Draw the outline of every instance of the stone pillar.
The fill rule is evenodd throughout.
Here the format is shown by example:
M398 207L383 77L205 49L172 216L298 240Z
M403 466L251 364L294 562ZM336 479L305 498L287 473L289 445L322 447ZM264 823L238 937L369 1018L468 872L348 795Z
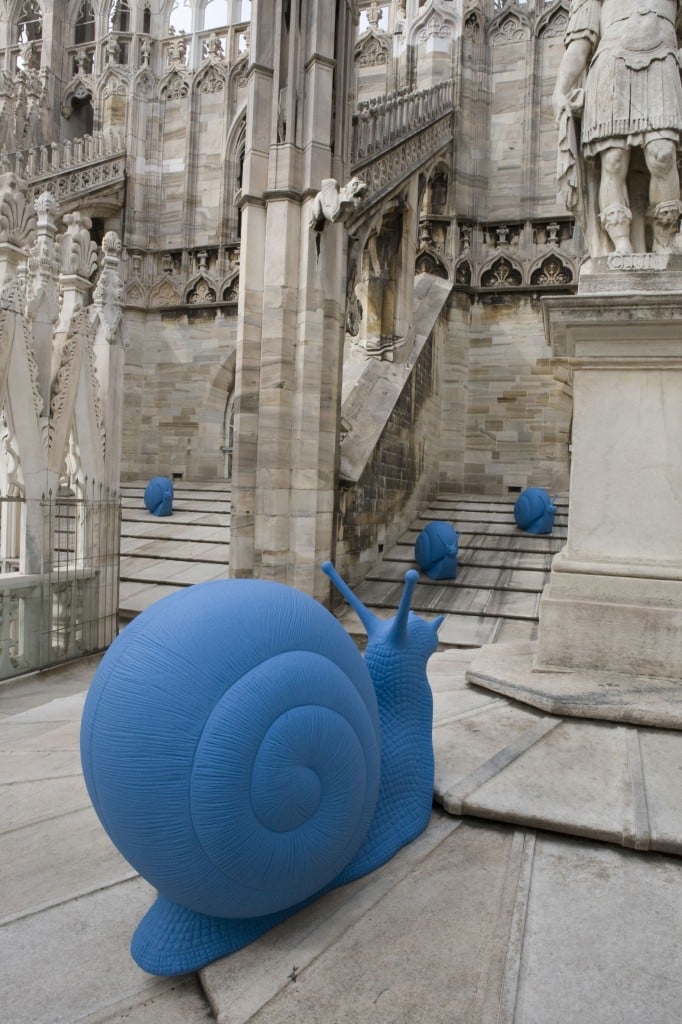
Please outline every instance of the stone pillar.
M682 436L682 291L665 291L649 294L586 294L545 300L546 329L555 355L568 357L573 368L574 390L573 447L567 545L554 559L550 581L542 599L535 669L569 668L682 678L682 462L679 455ZM668 275L660 274L662 288Z
M550 579L541 600L537 643L489 646L478 651L466 676L469 681L554 713L682 729L682 459L682 259L671 254L611 254L582 272L578 295L544 299L545 327L554 355L568 361L573 371L574 410L568 534L565 548L554 557Z
M288 14L281 2L266 4L255 0L252 11L252 65L249 75L250 116L247 131L242 208L242 258L236 382L231 574L280 580L323 599L330 590L318 564L333 555L341 358L345 312L345 230L341 223L327 223L319 238L319 251L310 224L313 200L323 180L340 174L330 146L336 49L337 5L330 1L296 0ZM286 130L281 123L282 109L286 112Z

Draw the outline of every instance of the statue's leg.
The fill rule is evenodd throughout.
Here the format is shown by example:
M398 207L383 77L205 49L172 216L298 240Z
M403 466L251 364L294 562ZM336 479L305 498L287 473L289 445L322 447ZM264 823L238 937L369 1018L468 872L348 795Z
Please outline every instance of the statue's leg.
M629 149L618 147L612 147L601 152L601 176L599 194L600 223L608 235L617 252L633 252L630 237L630 224L632 217L627 194L626 179L630 157Z
M666 139L657 139L649 142L644 148L646 163L651 175L649 194L651 204L647 213L653 227L653 251L669 251L677 232L682 208L680 200L680 184L677 163L677 147L673 141Z

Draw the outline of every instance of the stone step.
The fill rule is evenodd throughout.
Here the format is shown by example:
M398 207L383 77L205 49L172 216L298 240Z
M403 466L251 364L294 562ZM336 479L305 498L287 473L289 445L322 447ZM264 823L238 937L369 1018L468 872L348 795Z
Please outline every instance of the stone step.
M229 481L202 482L174 481L173 514L167 517L153 517L144 506L143 495L148 480L122 484L121 558L120 577L119 616L124 621L129 620L162 597L194 584L226 577L229 563L231 488Z

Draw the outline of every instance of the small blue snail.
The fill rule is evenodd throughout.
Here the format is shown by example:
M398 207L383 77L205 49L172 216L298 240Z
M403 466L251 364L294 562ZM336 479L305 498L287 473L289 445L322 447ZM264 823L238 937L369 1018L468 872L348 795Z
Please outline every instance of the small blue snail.
M130 951L138 964L151 974L172 975L192 971L247 944L326 891L373 871L423 831L429 820L433 795L432 698L425 665L437 646L441 618L428 622L408 610L419 573L408 570L398 612L386 621L375 616L357 598L329 562L322 567L362 621L368 636L364 659L335 617L310 597L282 584L251 580L222 580L187 588L156 603L126 627L104 656L88 693L81 728L81 757L87 788L100 821L119 850L160 894L134 933Z

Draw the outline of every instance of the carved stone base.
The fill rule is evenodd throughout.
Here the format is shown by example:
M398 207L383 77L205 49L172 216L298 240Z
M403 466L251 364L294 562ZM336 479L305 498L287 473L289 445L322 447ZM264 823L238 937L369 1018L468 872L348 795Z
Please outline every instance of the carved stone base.
M469 680L551 711L682 728L682 461L679 454L682 435L682 289L676 290L677 271L648 272L648 282L658 286L638 295L588 294L545 300L545 326L555 354L567 360L573 371L574 409L567 546L554 558L550 580L541 599L538 641L516 660L486 651L474 659ZM652 719L652 693L657 710Z
M572 671L540 671L533 666L538 645L531 642L512 644L490 644L476 652L466 673L468 682L556 715L620 722L667 729L682 730L682 687L677 680L649 676L627 675L618 672Z
M646 253L621 253L613 252L606 256L590 258L581 267L579 279L579 294L612 293L631 295L638 292L675 291L682 292L682 253L668 252Z

